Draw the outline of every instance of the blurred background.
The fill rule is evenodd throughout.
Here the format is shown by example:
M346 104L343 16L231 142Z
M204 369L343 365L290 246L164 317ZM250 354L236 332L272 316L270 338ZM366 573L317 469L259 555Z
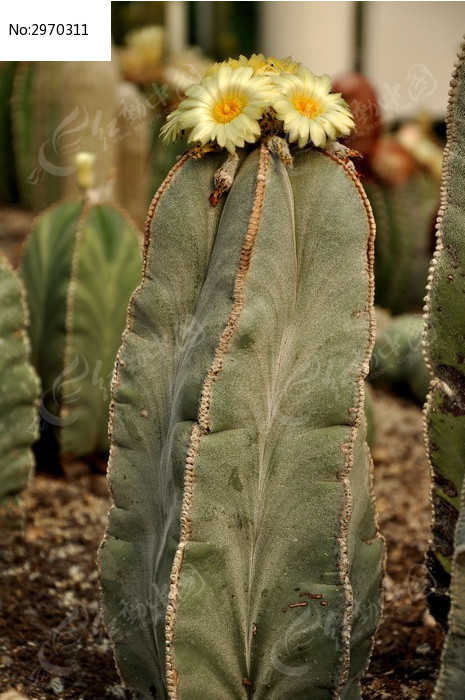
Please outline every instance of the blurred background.
M396 380L422 401L428 380L420 355L421 312L429 263L434 245L434 226L439 200L442 153L445 141L445 112L450 74L465 26L465 2L128 2L112 2L112 62L0 63L0 246L15 266L34 215L67 195L79 196L75 160L77 154L86 150L95 156L93 191L95 198L112 200L124 208L141 231L150 199L186 145L183 141L167 147L157 137L167 114L178 105L189 85L200 80L212 61L254 52L281 57L292 56L318 74L328 72L333 78L333 89L342 93L352 109L358 129L347 144L360 153L356 166L371 203L377 224L376 255L376 301L379 311L379 339L393 316L399 316L395 341L388 340L390 347L414 348L421 376L411 388L394 355ZM375 352L376 376L390 377L379 354Z

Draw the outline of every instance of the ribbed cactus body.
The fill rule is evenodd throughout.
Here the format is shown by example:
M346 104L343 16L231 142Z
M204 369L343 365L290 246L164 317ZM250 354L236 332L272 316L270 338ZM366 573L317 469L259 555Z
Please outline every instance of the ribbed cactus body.
M438 182L432 175L420 171L411 176L404 184L394 185L385 184L373 179L368 179L364 184L372 206L377 228L375 264L376 294L376 303L396 313L421 309L431 253L432 226L438 204L439 194Z
M78 200L67 200L47 210L37 218L24 249L21 272L26 287L30 318L30 333L33 361L42 380L43 392L42 417L58 431L62 450L65 454L82 455L106 450L108 446L107 432L110 378L124 323L128 301L140 278L140 246L134 227L127 218L110 204L91 204Z
M13 97L13 126L17 180L22 203L32 210L39 211L65 195L76 194L74 157L78 151L90 151L96 155L96 180L100 185L115 176L116 156L115 134L116 128L116 88L119 74L113 62L33 62L21 66L16 75Z
M23 288L20 281L4 257L0 257L0 426L0 507L4 507L10 499L18 494L28 483L34 465L31 447L38 435L38 425L37 410L39 390L38 380L30 361L29 343L26 332L27 314Z
M105 618L112 635L120 672L139 698L203 698L359 698L360 678L367 663L378 618L383 549L374 518L370 478L371 460L365 439L363 388L373 336L372 287L373 228L369 207L353 172L333 157L310 149L295 155L295 167L289 171L263 146L244 158L223 209L209 207L208 198L220 157L208 155L197 161L185 157L175 166L156 195L150 211L142 285L133 298L113 384L112 438L110 477L115 500L100 557ZM136 611L130 622L124 620L123 608Z
M465 44L462 45L458 66L452 76L447 122L447 145L445 150L440 212L438 217L436 249L430 271L425 333L425 348L426 358L433 375L425 416L427 447L433 475L432 493L434 512L432 539L427 559L432 585L429 601L432 612L440 622L448 624L448 633L442 660L442 666L435 694L436 700L457 700L463 697L465 674L465 629L464 530L465 506L463 497L465 462L465 320L464 305L465 283L465 123Z

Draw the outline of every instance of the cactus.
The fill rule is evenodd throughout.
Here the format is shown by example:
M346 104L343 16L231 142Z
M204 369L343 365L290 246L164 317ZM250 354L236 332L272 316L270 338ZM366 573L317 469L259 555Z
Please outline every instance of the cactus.
M30 330L33 362L42 380L43 392L42 418L58 429L62 452L66 455L85 455L108 450L107 432L110 377L124 324L128 300L140 277L140 247L134 227L126 215L112 204L95 202L89 197L61 201L37 217L24 249L21 272L26 288L31 321Z
M463 184L465 176L464 154L465 148L465 43L462 43L459 60L452 77L447 119L447 144L444 155L444 167L441 192L441 204L437 224L437 244L430 271L425 316L425 355L432 377L430 392L425 409L425 428L426 444L433 475L432 496L434 511L431 542L427 557L432 585L428 599L432 613L448 630L442 660L442 665L434 697L438 700L463 698L465 658L464 524L465 514L464 488L465 446L465 379L463 362L465 357L465 315L463 309L465 285L465 205Z
M438 162L441 150L424 126L412 124L403 127L392 135L383 135L382 113L374 88L365 77L356 73L342 75L335 83L335 89L341 93L352 108L357 127L356 132L343 142L360 153L364 157L356 162L362 178L363 183L372 206L377 228L375 261L376 303L396 313L421 310L429 264L432 252L432 227L438 204L439 194Z
M16 185L14 169L14 162L12 146L11 112L10 103L16 66L16 62L0 62L0 137L2 140L0 148L0 204L5 204L14 201L16 194Z
M431 241L433 220L437 210L439 191L438 181L428 173L420 171L414 173L402 184L389 184L373 178L364 179L364 186L372 206L377 228L375 261L376 303L396 313L421 309L431 253Z
M124 204L125 208L139 226L143 227L149 198L149 157L151 146L152 127L151 123L153 116L148 109L147 103L142 94L135 86L127 82L123 82L118 86L117 95L119 108L117 120L118 138L117 161L116 200Z
M76 194L74 158L78 150L93 152L97 157L97 182L102 183L114 175L116 160L116 147L113 139L116 119L116 92L118 72L113 62L35 62L21 65L16 74L12 102L12 115L17 178L22 204L35 211L39 211L66 195Z
M19 279L4 257L0 257L0 410L1 420L0 443L0 507L4 507L14 497L27 486L34 465L31 446L38 436L37 408L39 389L37 377L29 361L29 344L26 332L26 308L23 288Z
M421 315L405 314L392 318L381 309L377 309L378 330L374 350L371 358L369 379L371 383L379 385L386 385L394 390L405 391L416 399L419 403L423 404L429 388L430 378L423 355L422 346L423 323ZM379 320L380 313L384 317Z
M378 618L383 549L374 518L370 477L371 461L365 439L363 388L373 336L372 282L373 222L369 205L353 170L333 154L310 149L297 151L291 171L263 145L247 155L240 151L238 172L223 208L209 206L208 198L221 157L209 152L198 161L186 155L175 165L157 193L149 212L142 282L130 305L127 327L114 374L109 475L115 500L100 557L105 620L114 640L118 668L137 697L184 698L358 698ZM124 604L138 612L128 624L121 613Z

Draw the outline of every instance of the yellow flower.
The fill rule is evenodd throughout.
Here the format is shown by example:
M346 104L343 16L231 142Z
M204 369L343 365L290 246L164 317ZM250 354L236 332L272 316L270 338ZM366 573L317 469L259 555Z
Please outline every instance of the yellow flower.
M273 56L267 57L267 63L271 70L270 72L281 73L288 73L295 74L301 65L300 63L296 62L289 56L283 59L279 59Z
M186 92L187 96L176 111L170 114L166 123L162 130L162 135L165 141L175 140L182 130L188 131L188 142L198 142L203 145L214 140L222 148L226 148L231 154L239 147L243 147L245 142L254 143L260 135L260 127L258 122L267 106L276 98L276 94L267 75L254 75L252 66L235 68L224 64L212 75L205 77L200 83L190 86Z
M89 190L95 185L95 166L96 158L95 154L84 152L78 152L75 157L76 173L76 179L79 190Z
M277 118L282 121L290 142L298 142L298 147L303 148L310 140L316 147L324 147L328 138L333 141L339 136L347 136L355 125L349 108L339 93L331 93L331 80L328 75L316 76L306 68L300 66L295 74L283 73L273 77L273 83L281 94L272 105L277 113Z

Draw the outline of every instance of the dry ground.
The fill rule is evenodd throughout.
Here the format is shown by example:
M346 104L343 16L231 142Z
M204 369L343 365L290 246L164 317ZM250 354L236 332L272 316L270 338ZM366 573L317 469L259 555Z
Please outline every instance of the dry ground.
M111 649L100 619L95 554L103 531L108 505L104 476L74 475L73 479L55 480L41 476L34 481L24 498L26 515L23 528L13 527L3 531L0 553L0 690L15 689L31 700L50 698L97 700L128 697L120 684L114 668ZM422 443L420 410L408 402L378 392L375 406L379 423L377 443L373 453L375 464L375 482L381 529L386 538L389 552L384 617L375 646L372 662L365 680L365 698L372 700L413 698L425 700L431 696L441 643L441 633L426 611L423 593L424 580L423 557L429 530L429 477Z

